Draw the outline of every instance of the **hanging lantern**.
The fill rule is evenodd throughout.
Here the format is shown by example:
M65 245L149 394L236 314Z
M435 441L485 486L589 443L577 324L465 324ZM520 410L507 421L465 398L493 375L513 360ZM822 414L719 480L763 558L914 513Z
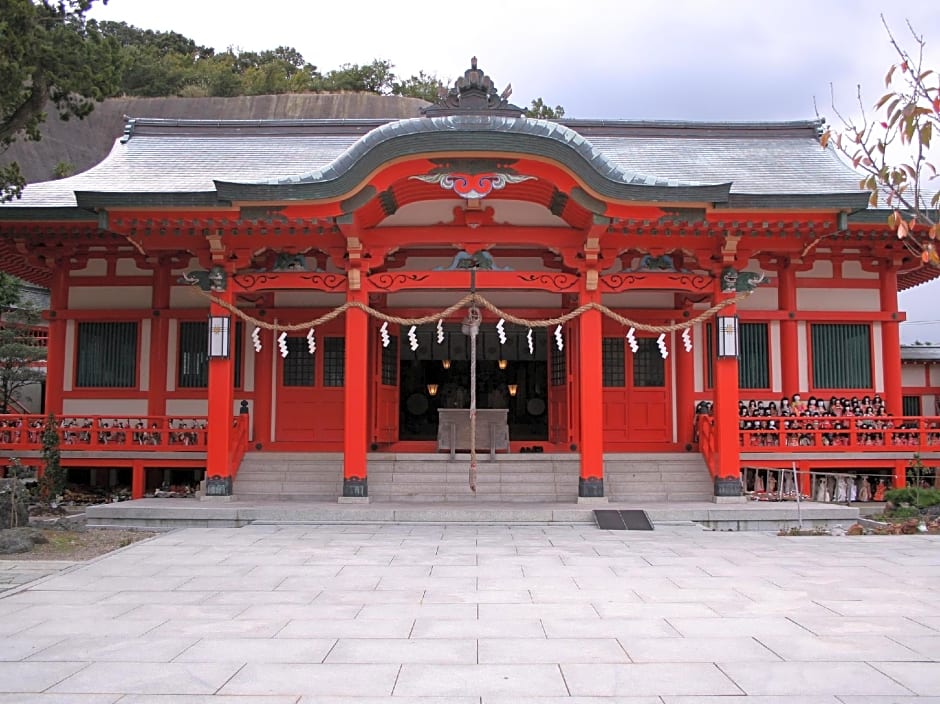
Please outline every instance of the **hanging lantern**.
M208 357L212 359L217 359L228 358L230 353L230 328L231 318L228 316L209 316L209 322L208 345Z
M737 316L723 316L717 318L717 356L721 358L737 358L739 351L739 322Z

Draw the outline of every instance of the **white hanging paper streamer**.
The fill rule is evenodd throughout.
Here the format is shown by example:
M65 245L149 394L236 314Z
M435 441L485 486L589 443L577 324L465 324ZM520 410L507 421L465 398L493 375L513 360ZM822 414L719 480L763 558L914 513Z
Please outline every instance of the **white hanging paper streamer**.
M315 329L311 328L308 332L306 337L308 345L308 350L311 355L315 354L317 348L315 334Z
M381 339L383 348L387 348L390 343L390 336L388 332L388 322L384 321L380 329Z
M562 352L564 348L564 343L562 331L562 325L559 324L556 328L554 332L556 343L557 349Z
M411 326L408 332L408 337L411 351L416 351L419 345L416 334L416 326Z
M507 337L504 329L505 323L505 319L500 319L497 324L496 327L500 344L503 345L507 342Z
M665 359L668 357L668 350L665 341L665 333L661 333L657 339L657 342L662 358Z
M262 343L260 338L260 334L261 328L255 327L251 334L252 343L254 347L255 352L261 352L262 348Z
M635 336L635 330L632 326L626 334L626 338L632 353L636 354L639 348L638 343Z
M534 355L534 346L533 331L530 327L527 334L527 342L530 355Z
M288 355L287 336L287 332L282 332L277 339L278 345L282 358L286 358Z
M443 344L444 340L443 319L439 319L437 322L436 337L437 344Z
M685 351L687 352L691 352L693 348L691 337L691 332L690 328L686 328L683 332L681 337L683 342Z

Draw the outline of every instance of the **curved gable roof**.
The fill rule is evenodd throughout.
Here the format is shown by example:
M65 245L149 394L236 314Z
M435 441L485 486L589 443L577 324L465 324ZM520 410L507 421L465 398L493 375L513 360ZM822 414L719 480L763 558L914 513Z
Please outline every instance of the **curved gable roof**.
M435 117L415 118L386 123L367 133L326 166L300 175L257 183L215 181L220 199L232 201L271 200L311 200L337 197L352 192L374 171L389 161L403 157L452 152L499 152L554 161L568 168L599 195L617 200L727 202L732 183L704 183L651 175L617 165L582 135L565 125L549 121L489 115L448 115Z

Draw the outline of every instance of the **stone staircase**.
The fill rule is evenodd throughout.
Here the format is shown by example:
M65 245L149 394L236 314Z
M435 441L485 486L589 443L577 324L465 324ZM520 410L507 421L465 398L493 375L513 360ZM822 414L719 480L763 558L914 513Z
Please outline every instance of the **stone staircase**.
M546 454L542 455L500 454L491 462L487 454L479 454L476 495L470 491L468 483L469 455L461 453L453 462L448 454L370 453L369 458L369 495L373 502L513 502L576 503L580 460L575 454ZM709 501L714 490L703 460L698 454L663 453L659 454L605 454L605 492L611 501L660 503L664 502ZM335 501L342 493L342 455L338 453L246 453L234 483L234 493L239 499L282 501Z

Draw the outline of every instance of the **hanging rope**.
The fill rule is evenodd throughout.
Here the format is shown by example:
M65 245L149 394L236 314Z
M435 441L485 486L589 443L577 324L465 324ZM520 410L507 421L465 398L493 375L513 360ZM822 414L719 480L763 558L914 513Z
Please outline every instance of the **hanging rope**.
M469 411L470 429L470 464L468 477L469 487L474 494L476 493L477 465L476 438L476 422L477 400L476 388L477 366L477 357L476 340L482 318L479 309L475 306L471 306L465 324L469 326L469 333L471 349L470 354L470 407Z
M646 332L665 333L684 330L712 317L727 306L739 303L751 295L752 291L744 291L731 298L718 302L694 317L683 321L666 325L655 325L633 320L619 314L602 304L594 302L586 303L558 317L543 319L528 320L511 314L501 309L478 293L469 293L452 305L439 312L415 318L407 318L390 315L358 301L348 301L319 317L303 323L291 324L277 324L257 319L228 302L210 293L193 286L194 290L241 319L263 329L292 332L316 327L333 320L352 308L361 310L371 317L392 324L407 326L423 325L445 319L467 306L477 305L514 324L529 328L546 328L564 324L590 310L596 310L623 326Z

